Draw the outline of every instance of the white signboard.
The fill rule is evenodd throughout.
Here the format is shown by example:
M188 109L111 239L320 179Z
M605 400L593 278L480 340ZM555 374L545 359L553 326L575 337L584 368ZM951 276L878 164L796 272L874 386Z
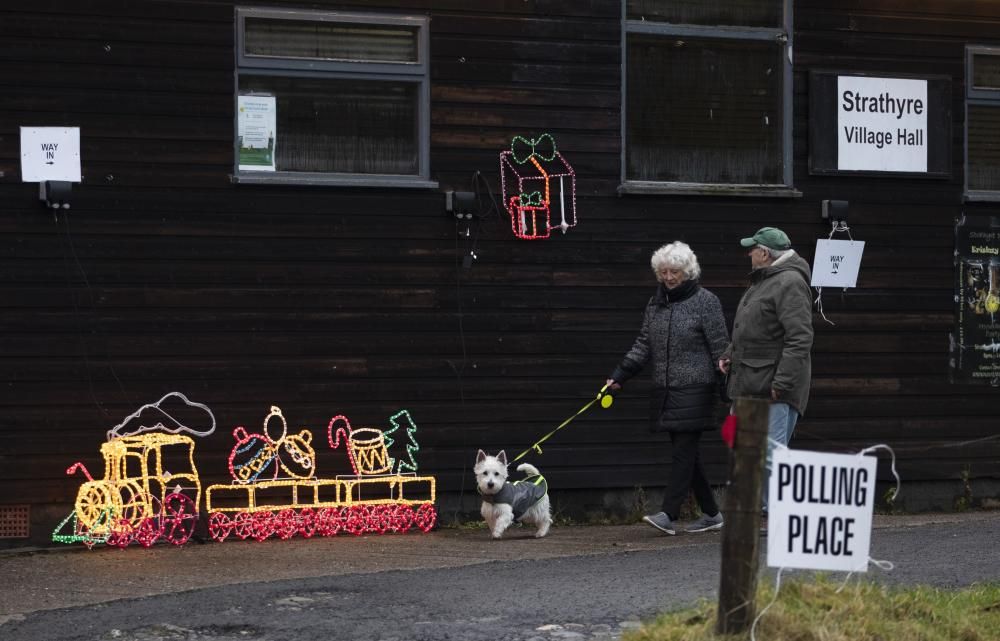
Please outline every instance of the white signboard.
M20 127L21 155L21 173L23 182L65 181L74 182L81 182L80 137L80 129L76 127Z
M239 169L243 171L275 171L276 125L276 101L274 96L239 95L238 102Z
M818 239L817 243L812 271L812 279L811 286L816 287L834 287L851 288L855 287L865 243L861 241Z
M838 76L838 170L905 172L927 172L928 133L927 128L927 81L914 79Z
M769 487L768 547L767 551L768 567L776 567L859 572L867 572L869 556L877 458L870 456L831 454L778 448L773 451L773 464Z

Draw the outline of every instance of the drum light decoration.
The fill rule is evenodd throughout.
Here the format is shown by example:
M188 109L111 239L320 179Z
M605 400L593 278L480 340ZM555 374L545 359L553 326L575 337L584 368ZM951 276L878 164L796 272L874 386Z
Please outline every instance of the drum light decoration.
M407 531L414 527L427 533L436 522L435 499L436 479L429 476L417 476L414 455L419 448L414 437L416 425L405 409L390 418L393 428L384 432L375 428L353 428L345 415L334 416L328 424L327 433L330 449L345 449L354 475L326 478L311 477L277 478L242 482L231 464L232 483L209 486L206 491L206 511L209 515L209 534L217 541L224 541L231 537L263 541L273 536L278 538L330 536L345 532L357 535ZM264 442L274 445L275 461L283 458L282 447L293 438L300 464L307 459L312 463L308 467L315 472L315 457L311 448L312 434L304 430L297 437L287 437L285 429L277 439L267 431L270 418L282 417L280 409L272 407L262 434L242 434L244 441L254 437L259 451L265 451ZM394 440L389 435L405 424L407 428L407 467L412 473L390 472L394 462L387 453Z
M576 188L575 173L572 167L556 149L555 141L551 134L545 133L534 139L516 136L512 139L511 149L500 153L500 164L502 203L511 217L512 230L516 237L528 240L549 238L551 229L559 228L563 233L577 224L576 209ZM552 225L552 207L557 207L559 223Z

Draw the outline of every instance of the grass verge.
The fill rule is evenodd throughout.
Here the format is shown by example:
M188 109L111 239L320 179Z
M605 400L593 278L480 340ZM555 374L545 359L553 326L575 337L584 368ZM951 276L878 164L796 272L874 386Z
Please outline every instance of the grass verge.
M755 631L756 641L1000 641L1000 583L977 585L958 590L946 590L929 587L890 587L866 582L850 584L838 592L842 584L822 575L807 579L783 580L777 600L758 623ZM621 641L717 641L749 638L749 634L726 636L714 635L717 603L705 601L690 609L664 614L640 628L626 633ZM758 613L773 599L773 584L759 588L757 600Z

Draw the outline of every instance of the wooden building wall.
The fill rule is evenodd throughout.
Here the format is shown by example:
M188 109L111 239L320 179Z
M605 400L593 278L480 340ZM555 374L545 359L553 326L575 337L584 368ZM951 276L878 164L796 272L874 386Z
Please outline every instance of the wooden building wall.
M618 0L380 0L376 2L249 2L245 5L395 11L431 16L431 171L441 190L236 185L232 183L234 36L232 2L42 0L0 9L0 353L0 503L31 503L42 526L64 513L81 479L65 477L66 466L81 459L100 474L98 449L106 430L140 406L176 389L214 409L220 429L198 444L198 465L206 481L223 481L234 425L258 426L272 404L282 407L292 429L311 428L321 446L328 418L343 412L358 424L383 425L394 410L409 407L421 429L420 469L437 475L447 503L473 499L470 467L477 447L519 452L590 399L633 339L654 283L647 260L656 246L677 238L691 243L704 267L704 284L719 294L730 318L747 278L748 262L736 241L764 224L782 226L809 260L814 239L830 231L820 217L820 199L849 199L854 237L868 242L858 289L823 296L833 327L816 318L813 401L794 438L799 447L845 452L882 441L896 448L900 473L906 481L944 481L960 495L962 475L995 482L1000 475L996 390L947 383L948 333L953 322L952 275L953 220L962 213L997 215L997 206L961 204L965 44L1000 44L1000 4L985 1L897 0L795 1L794 130L795 183L801 199L619 196L621 11ZM954 80L953 171L949 181L808 176L808 75L810 68L949 75ZM550 132L577 173L579 226L566 235L532 243L513 239L506 216L484 211L467 239L444 209L444 189L498 190L498 155L514 135ZM539 462L557 492L658 485L664 481L670 448L645 428L644 380L623 392L613 410L588 414L551 441ZM20 125L81 127L84 181L73 190L72 209L54 216L38 202L36 185L20 183L18 129ZM706 455L714 479L724 478L726 451L713 436ZM319 473L344 472L343 456L320 447ZM473 247L479 259L466 270L460 258Z

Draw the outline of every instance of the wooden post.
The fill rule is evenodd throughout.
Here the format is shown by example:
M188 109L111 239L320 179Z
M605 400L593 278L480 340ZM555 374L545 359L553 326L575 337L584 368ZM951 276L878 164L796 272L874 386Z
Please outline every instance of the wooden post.
M724 507L725 525L722 536L722 550L718 614L716 629L717 634L738 634L748 630L754 618L760 538L762 483L764 472L768 431L769 402L765 400L741 398L735 402L738 424L733 452L733 462L730 481L727 487Z

